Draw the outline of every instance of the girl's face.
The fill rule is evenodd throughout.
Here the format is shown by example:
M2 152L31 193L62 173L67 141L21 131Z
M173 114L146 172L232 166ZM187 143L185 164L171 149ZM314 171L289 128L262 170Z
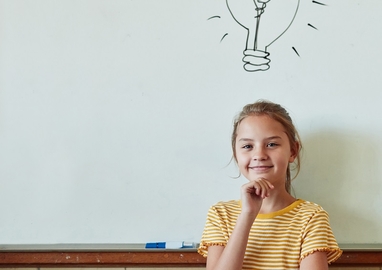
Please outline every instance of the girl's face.
M292 149L288 137L282 124L271 118L265 115L263 116L249 116L242 120L237 129L237 134L235 147L235 151L238 165L241 173L249 180L255 180L259 178L264 178L271 182L276 187L279 185L285 187L286 174L289 163L294 161L296 154Z

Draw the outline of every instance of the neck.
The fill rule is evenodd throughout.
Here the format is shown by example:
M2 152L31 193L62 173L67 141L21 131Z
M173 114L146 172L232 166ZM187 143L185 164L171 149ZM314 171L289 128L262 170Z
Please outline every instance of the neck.
M296 198L295 198L291 195L284 189L282 190L274 190L271 194L271 196L264 199L259 213L264 214L275 212L280 210L283 209L291 204L296 201Z

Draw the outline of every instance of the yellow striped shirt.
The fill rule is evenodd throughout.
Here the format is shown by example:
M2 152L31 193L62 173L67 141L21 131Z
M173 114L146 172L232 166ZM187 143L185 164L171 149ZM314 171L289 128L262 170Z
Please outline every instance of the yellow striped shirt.
M310 254L316 251L325 251L327 254L328 262L331 263L341 256L342 252L339 248L329 224L329 218L327 212L320 206L314 203L302 200L298 200L287 207L279 211L267 214L259 214L252 226L250 233L243 264L243 269L298 269L300 261ZM216 204L209 209L205 226L198 252L205 257L207 257L208 251L208 247L212 245L226 245L234 228L237 218L241 211L241 201L220 202Z

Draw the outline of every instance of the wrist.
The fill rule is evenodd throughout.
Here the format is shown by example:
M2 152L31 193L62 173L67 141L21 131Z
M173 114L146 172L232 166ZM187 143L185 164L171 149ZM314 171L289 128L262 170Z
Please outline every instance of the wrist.
M253 223L256 218L256 217L258 213L259 212L249 212L243 211L239 214L238 221L239 219L244 221Z

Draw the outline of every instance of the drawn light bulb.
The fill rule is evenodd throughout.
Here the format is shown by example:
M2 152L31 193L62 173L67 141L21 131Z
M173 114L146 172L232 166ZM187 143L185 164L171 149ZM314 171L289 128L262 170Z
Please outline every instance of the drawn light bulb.
M264 71L270 69L270 61L268 47L284 34L289 28L293 22L299 8L300 0L226 0L227 7L232 16L237 23L247 30L247 36L243 59L244 65L244 69L247 71Z

